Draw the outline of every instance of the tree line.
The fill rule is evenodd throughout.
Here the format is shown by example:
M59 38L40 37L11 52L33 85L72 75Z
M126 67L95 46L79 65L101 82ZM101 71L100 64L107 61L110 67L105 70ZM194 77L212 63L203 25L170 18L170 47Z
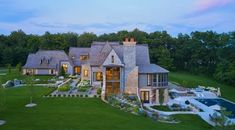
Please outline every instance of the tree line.
M214 78L228 84L235 84L235 32L222 33L218 33L211 31L202 32L196 31L189 34L185 34L179 33L177 37L173 37L165 31L158 31L149 33L136 29L132 31L127 31L123 30L116 33L97 35L93 33L87 33L79 34L70 32L64 33L51 34L49 31L42 35L25 34L22 30L14 31L9 35L0 35L0 66L10 65L15 66L20 63L24 64L29 53L33 53L40 49L52 50L57 49L61 49L67 51L68 53L69 47L89 47L93 41L117 41L122 42L125 37L134 37L138 44L149 44L151 62L155 63L168 69L171 71L187 71L196 74L203 74Z

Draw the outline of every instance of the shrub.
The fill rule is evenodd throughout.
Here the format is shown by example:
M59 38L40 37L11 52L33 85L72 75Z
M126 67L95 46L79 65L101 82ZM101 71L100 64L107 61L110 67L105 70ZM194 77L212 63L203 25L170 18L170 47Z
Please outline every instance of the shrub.
M80 95L80 97L83 97L83 95Z
M189 105L191 103L187 100L186 99L185 104Z
M94 98L97 98L97 95L94 95Z
M138 113L139 111L139 107L133 107L132 111L135 113Z
M88 95L85 95L85 97L88 97Z
M78 88L78 91L83 92L89 91L88 90L92 87L90 86L82 86Z
M100 95L102 90L103 89L99 88L97 90L97 95Z
M147 117L147 112L143 110L141 110L141 112L140 110L138 114L144 117Z
M163 104L164 100L164 89L159 89L159 103L162 104Z
M65 77L65 71L63 66L61 66L60 70L60 74L58 75L63 76Z
M58 91L69 91L70 90L70 86L69 85L65 85L60 87L59 86Z

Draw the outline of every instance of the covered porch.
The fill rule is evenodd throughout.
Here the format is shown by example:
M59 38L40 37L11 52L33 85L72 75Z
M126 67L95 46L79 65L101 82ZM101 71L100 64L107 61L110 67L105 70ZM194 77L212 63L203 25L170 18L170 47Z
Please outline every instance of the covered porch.
M102 92L105 97L109 96L110 95L117 95L122 93L123 91L123 81L122 77L123 73L123 66L117 65L106 65L104 66L103 67L103 83Z
M143 103L154 105L166 105L167 101L168 103L169 95L168 88L159 88L161 87L157 88L156 87L154 88L151 87L147 88L140 88L139 93L142 104Z

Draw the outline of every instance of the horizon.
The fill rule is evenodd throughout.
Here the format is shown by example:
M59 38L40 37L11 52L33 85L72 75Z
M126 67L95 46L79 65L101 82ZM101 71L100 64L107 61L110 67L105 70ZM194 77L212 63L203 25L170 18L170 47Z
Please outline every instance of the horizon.
M190 34L191 32L198 31L202 32L209 31L220 33L227 33L235 30L235 13L231 13L235 11L235 1L229 0L178 0L174 3L169 0L165 1L161 0L158 1L150 0L148 2L141 0L136 1L132 0L125 1L125 0L116 1L98 0L76 1L77 0L65 1L60 0L58 1L52 0L48 1L44 0L40 1L35 1L23 0L19 1L13 0L6 1L0 0L0 10L2 14L0 17L0 33L4 35L8 35L13 31L21 30L28 34L42 35L47 31L51 33L51 34L73 32L79 34L86 32L91 32L97 35L100 35L106 33L116 33L119 31L124 30L131 31L137 28L142 31L149 33L157 31L167 31L172 36L176 36L180 33L185 34ZM161 13L154 13L159 12Z

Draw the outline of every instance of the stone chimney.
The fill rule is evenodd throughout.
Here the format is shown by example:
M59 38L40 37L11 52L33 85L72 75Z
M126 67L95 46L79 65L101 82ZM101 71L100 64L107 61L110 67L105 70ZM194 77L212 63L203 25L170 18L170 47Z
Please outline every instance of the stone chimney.
M125 79L124 81L125 87L124 92L130 94L136 94L138 85L138 67L136 65L136 42L134 38L125 38L125 40L123 42L123 60L125 65L124 70Z
M130 38L130 40L127 36L123 42L123 45L126 46L133 46L134 45L135 47L136 43L136 42L134 38Z

